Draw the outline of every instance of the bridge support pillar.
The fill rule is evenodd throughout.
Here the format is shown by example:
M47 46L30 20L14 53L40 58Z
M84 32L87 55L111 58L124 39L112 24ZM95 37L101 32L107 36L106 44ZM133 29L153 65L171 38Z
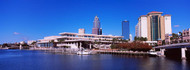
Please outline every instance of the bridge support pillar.
M188 49L184 48L181 48L181 57L182 59L186 59L186 50Z
M164 53L165 49L160 49L161 55L161 56L165 57L165 54Z

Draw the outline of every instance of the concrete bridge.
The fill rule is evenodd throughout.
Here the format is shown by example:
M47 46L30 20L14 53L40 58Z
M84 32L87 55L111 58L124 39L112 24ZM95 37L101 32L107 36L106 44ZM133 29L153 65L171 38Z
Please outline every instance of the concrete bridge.
M185 59L190 59L190 43L180 43L176 44L173 44L160 46L154 47L155 50L159 50L160 52L160 54L161 56L165 56L171 58L180 59L178 58Z

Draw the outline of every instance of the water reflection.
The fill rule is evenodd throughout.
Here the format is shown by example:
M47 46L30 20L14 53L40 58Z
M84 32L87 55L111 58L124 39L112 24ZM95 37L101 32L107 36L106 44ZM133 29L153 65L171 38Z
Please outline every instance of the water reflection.
M182 68L183 70L187 70L186 66L187 64L186 60L182 60L181 64L182 62Z
M24 51L26 50L19 51L21 50L14 51L6 50L8 51L2 50L0 50L0 70L13 70L11 69L18 70L186 70L190 69L190 64L187 63L190 61L182 60L175 60L166 58L154 57L133 56L119 55L108 55L104 54L100 55L65 55L46 53L39 51ZM7 56L11 56L12 57L7 57Z

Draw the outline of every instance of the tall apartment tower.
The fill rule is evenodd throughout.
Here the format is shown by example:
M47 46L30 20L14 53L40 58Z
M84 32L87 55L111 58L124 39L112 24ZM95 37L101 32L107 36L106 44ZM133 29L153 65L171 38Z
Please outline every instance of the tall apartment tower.
M122 36L124 36L124 38L122 39L129 40L129 36L130 32L129 27L129 21L125 20L126 21L122 21Z
M101 35L102 33L102 28L100 28L100 22L98 17L96 15L93 22L92 34L94 34Z
M171 22L171 15L166 15L162 16L162 13L164 12L151 11L153 12L149 12L147 15L143 15L138 18L138 25L137 23L135 30L136 28L135 32L136 30L136 36L139 37L145 37L149 40L147 41L156 41L160 39L163 40L165 39L165 34L170 34L172 33Z
M164 15L165 22L164 20L165 26L165 34L172 34L171 19L171 15Z

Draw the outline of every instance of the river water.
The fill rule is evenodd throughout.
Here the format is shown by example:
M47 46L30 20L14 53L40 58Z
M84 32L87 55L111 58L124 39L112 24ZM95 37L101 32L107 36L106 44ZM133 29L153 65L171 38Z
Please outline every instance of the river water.
M41 51L21 50L0 50L0 70L190 70L190 62L183 60L174 60L165 58L157 57L148 57L136 56L116 55L105 54L89 55L66 55L58 54L48 53Z

